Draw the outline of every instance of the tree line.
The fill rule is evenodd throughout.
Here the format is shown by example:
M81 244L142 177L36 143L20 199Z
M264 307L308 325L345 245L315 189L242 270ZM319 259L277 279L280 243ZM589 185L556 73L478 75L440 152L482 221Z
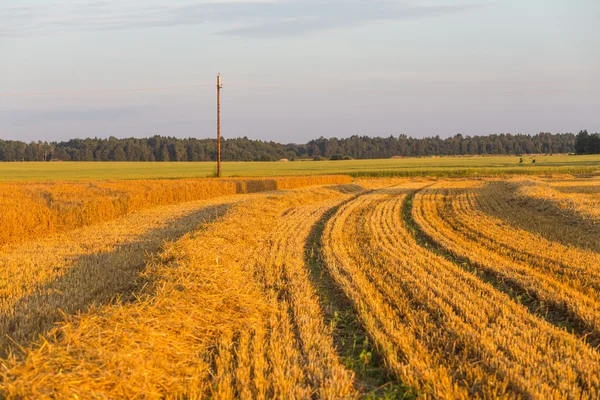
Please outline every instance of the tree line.
M439 137L413 138L406 135L384 137L352 136L348 138L319 138L304 144L283 144L271 141L251 140L247 138L222 139L222 161L268 161L306 159L369 159L399 157L478 155L504 155L570 153L576 152L581 154L600 153L600 135L583 131L576 135L569 133L560 134L540 133L535 135L515 134L502 134L483 136L464 136L460 134L444 139ZM60 142L29 142L0 140L0 161L215 161L217 156L216 139L181 139L173 137L154 136L145 139L133 138L120 139L113 137L102 139L98 138L76 139Z
M590 134L585 130L583 131L580 131L576 137L575 144L575 151L579 154L600 154L600 133Z

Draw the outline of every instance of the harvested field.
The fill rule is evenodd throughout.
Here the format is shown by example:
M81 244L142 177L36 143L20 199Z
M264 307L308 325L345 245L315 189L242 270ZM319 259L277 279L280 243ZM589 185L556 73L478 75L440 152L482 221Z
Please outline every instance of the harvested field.
M600 230L597 219L600 179L566 176L550 177L458 179L350 179L342 176L235 181L210 189L192 180L185 194L171 194L187 181L172 181L163 199L152 182L95 183L91 191L72 183L27 188L31 200L37 191L58 191L61 204L72 198L82 199L78 210L127 198L127 212L97 214L86 222L70 223L45 234L24 234L17 240L5 240L0 253L0 398L180 398L257 399L423 398L456 399L485 398L572 398L591 399L600 398ZM1 198L12 205L8 191Z
M594 223L600 223L600 180L596 179L585 182L577 181L554 182L553 180L539 180L525 181L519 184L517 194L521 197L525 199L540 203L546 203L551 206L556 207L564 213L573 214Z
M58 182L34 183L30 182L10 183L0 183L0 223L2 227L0 231L0 245L43 236L118 218L143 209L160 205L178 204L184 202L208 199L235 194L253 193L274 190L292 189L312 185L349 183L351 178L341 175L332 176L286 177L263 179L223 180L203 179L166 180L114 181Z

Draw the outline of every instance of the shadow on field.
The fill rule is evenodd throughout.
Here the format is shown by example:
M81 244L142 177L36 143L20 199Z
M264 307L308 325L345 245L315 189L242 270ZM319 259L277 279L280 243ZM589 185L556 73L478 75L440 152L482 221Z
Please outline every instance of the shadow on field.
M344 194L349 194L358 193L364 191L365 189L361 186L357 184L351 184L346 184L336 185L326 186L326 188L331 189Z
M553 189L557 190L563 193L572 194L578 194L589 195L600 194L600 184L593 186L583 186L585 185L577 186L565 186L553 187Z
M414 193L416 189L406 188L386 188L382 189L379 189L375 191L374 190L374 194L384 194L394 196L405 195L409 195Z
M507 276L463 255L454 252L451 248L447 247L425 232L413 218L412 212L414 205L414 195L410 195L403 207L402 214L407 228L415 240L420 246L437 255L442 257L481 279L509 297L516 303L523 305L528 309L529 313L547 321L561 329L565 329L589 344L593 347L598 347L600 343L600 338L588 324L562 302L554 302L540 299L535 292L530 291L517 280ZM444 190L436 189L432 191L444 192Z
M482 191L482 196L490 196L495 195L495 200L498 207L489 207L484 210L487 214L502 220L506 223L518 228L540 235L548 240L557 242L566 246L572 246L594 251L600 253L600 225L584 220L581 216L566 210L562 210L550 203L540 200L522 198L516 195L517 186L504 182L489 182L490 188L485 187ZM491 189L491 185L502 185L501 189L487 193L487 189Z
M77 257L72 267L63 275L35 289L35 293L18 299L12 308L7 309L0 323L0 357L5 357L10 353L18 352L21 346L26 347L40 335L47 333L57 322L64 321L66 317L114 302L126 302L135 299L134 295L142 286L144 282L140 275L149 259L161 249L165 242L177 240L187 233L198 229L202 224L213 221L225 214L231 204L223 204L202 208L170 222L167 226L151 230L124 244L118 246L111 251L93 254L87 254Z

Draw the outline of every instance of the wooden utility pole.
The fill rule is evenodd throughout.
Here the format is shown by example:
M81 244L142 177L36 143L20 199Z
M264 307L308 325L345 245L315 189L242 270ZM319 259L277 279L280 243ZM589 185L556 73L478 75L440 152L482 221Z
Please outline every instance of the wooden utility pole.
M220 94L222 86L220 74L218 74L217 79L217 177L221 178L221 144L220 123Z

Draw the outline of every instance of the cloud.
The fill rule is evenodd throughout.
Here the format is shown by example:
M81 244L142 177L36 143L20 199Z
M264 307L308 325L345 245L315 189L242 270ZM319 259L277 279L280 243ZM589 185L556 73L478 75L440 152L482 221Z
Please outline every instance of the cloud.
M0 20L4 22L0 28L0 36L28 35L87 30L112 30L142 27L161 27L204 24L229 25L227 29L219 28L221 34L266 37L303 34L316 31L354 26L375 21L391 21L448 14L472 9L478 5L419 6L411 3L388 0L300 0L217 2L194 1L180 2L129 0L102 0L92 1L73 0L47 2L15 6L0 5Z
M24 110L0 111L0 121L5 121L14 126L32 126L45 123L49 123L73 121L114 121L124 119L136 114L142 110L136 107L129 107L127 108L98 108L76 109L54 110Z
M413 18L420 18L441 15L468 10L478 6L473 5L461 6L437 6L425 7L389 1L376 1L366 2L362 0L330 1L326 2L320 1L299 1L291 3L279 3L281 14L279 19L265 19L259 22L240 28L227 30L221 33L231 35L237 35L266 37L286 35L295 35L330 29L356 26L375 21L395 21Z

